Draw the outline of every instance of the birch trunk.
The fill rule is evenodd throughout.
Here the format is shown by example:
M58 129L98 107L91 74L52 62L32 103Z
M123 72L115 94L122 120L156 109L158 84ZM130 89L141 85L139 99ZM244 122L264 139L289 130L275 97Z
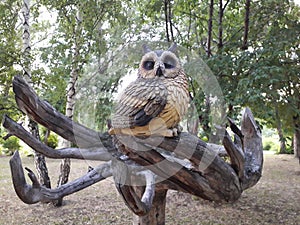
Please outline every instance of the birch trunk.
M78 64L80 53L79 54L80 45L79 41L81 32L81 20L79 10L78 11L76 18L77 23L76 26L74 36L74 45L75 47L73 56L72 61L72 69L66 91L67 100L66 103L66 112L65 114L68 118L73 119L74 108L75 102L76 88L75 86L79 75L78 70L79 66ZM64 158L66 159L63 159L60 165L60 172L59 179L57 185L58 186L60 186L67 183L68 181L70 171L71 167L71 160L68 158ZM70 148L71 146L71 142L67 140L63 139L61 148ZM61 206L62 204L62 198L55 202L56 207L57 206Z
M31 72L31 57L30 24L30 0L24 0L23 3L22 15L23 21L23 33L22 37L23 41L23 69L24 73L23 75L25 79L29 84L31 87L32 85ZM37 170L40 183L48 188L51 188L50 179L48 175L48 170L46 164L45 157L41 154L37 152L34 152L34 159L35 165ZM30 119L27 120L29 121L28 126L32 135L39 140L40 140L39 132L37 123Z

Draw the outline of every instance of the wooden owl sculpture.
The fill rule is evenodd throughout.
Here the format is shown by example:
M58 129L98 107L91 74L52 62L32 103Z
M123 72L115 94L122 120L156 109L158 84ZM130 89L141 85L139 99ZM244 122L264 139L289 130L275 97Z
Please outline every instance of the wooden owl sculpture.
M187 111L189 100L188 83L187 78L175 53L177 44L173 44L167 51L158 50L152 51L146 46L144 46L144 55L140 63L138 73L138 78L128 86L120 96L112 120L112 127L109 132L112 135L116 135L121 134L137 136L148 136L153 135L171 137L178 135L178 124Z

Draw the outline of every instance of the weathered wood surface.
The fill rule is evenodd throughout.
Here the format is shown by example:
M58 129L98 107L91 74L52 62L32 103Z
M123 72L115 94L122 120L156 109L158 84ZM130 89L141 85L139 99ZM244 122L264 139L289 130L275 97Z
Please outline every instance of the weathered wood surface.
M104 146L98 145L98 147L82 148L68 148L58 149L54 150L38 140L21 126L21 125L17 123L7 116L5 116L2 122L4 127L9 130L10 134L17 137L23 141L33 149L38 152L50 158L60 159L64 158L68 155L68 158L81 159L98 160L103 161L107 161L111 159L111 153L109 153L107 149L111 149L111 145L106 148Z
M112 175L111 171L110 162L107 162L102 164L90 171L85 175L75 180L61 186L55 189L50 189L40 185L35 175L30 169L26 168L29 177L32 182L32 185L27 184L25 178L24 172L21 161L18 151L16 151L10 161L10 164L13 182L14 188L18 196L23 202L28 204L32 204L40 202L49 202L74 193L83 189L108 177Z
M17 136L35 150L51 158L64 158L91 159L108 162L91 171L84 176L55 189L49 189L40 186L32 172L28 174L32 181L32 185L27 184L25 180L21 162L17 151L10 161L14 186L17 193L21 200L29 204L57 199L80 190L113 175L118 190L129 208L138 215L140 224L148 224L142 221L150 221L154 224L163 224L164 219L164 201L158 200L158 195L162 196L169 189L183 191L213 201L220 201L233 202L238 199L244 190L256 184L261 176L263 163L261 133L256 124L250 109L245 109L241 125L241 130L230 120L230 127L235 134L235 138L233 142L227 132L224 133L223 145L230 159L230 163L225 162L218 154L219 146L207 144L189 133L181 133L177 138L150 137L146 138L137 138L129 136L117 136L113 138L106 133L101 134L82 125L74 122L57 111L45 101L40 100L35 93L21 77L14 77L13 86L19 108L32 119L73 143L77 144L78 148L70 148L55 150L50 148L37 140L18 124L6 116L3 121L3 126L13 135ZM156 213L160 214L160 219L151 217ZM163 207L158 212L159 206Z

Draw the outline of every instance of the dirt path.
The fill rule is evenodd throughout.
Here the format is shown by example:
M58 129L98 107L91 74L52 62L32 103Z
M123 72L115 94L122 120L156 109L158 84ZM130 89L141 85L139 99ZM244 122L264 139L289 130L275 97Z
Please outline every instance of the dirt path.
M257 225L268 224L300 225L300 167L297 160L289 155L277 155L265 154L265 160L263 176L259 183L254 187L244 192L242 196L236 203L229 205L220 205L202 200L189 195L172 191L168 193L167 205L166 224L175 225L201 225L224 224L228 225L241 224ZM106 224L123 225L132 224L132 215L116 192L112 180L108 179L79 192L65 198L65 206L56 208L49 204L43 204L27 205L21 202L16 195L12 187L8 161L9 157L0 157L0 225L43 224ZM71 179L78 177L85 173L89 164L96 164L84 161L73 161ZM51 176L58 173L59 160L53 160L47 159L48 165ZM23 165L33 169L34 166L31 158L23 158ZM57 176L52 177L53 184L57 181Z

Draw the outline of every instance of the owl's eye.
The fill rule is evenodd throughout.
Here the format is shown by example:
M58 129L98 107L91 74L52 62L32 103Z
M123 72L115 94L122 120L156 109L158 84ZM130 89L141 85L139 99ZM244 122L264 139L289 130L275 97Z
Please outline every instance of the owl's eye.
M163 60L165 68L168 69L170 69L175 68L176 64L176 63L175 59L168 55L166 56L165 56Z
M143 64L143 68L147 70L152 70L154 67L154 62L152 61L145 61Z
M166 69L170 69L174 68L174 65L168 64L169 63L164 63L164 65Z

